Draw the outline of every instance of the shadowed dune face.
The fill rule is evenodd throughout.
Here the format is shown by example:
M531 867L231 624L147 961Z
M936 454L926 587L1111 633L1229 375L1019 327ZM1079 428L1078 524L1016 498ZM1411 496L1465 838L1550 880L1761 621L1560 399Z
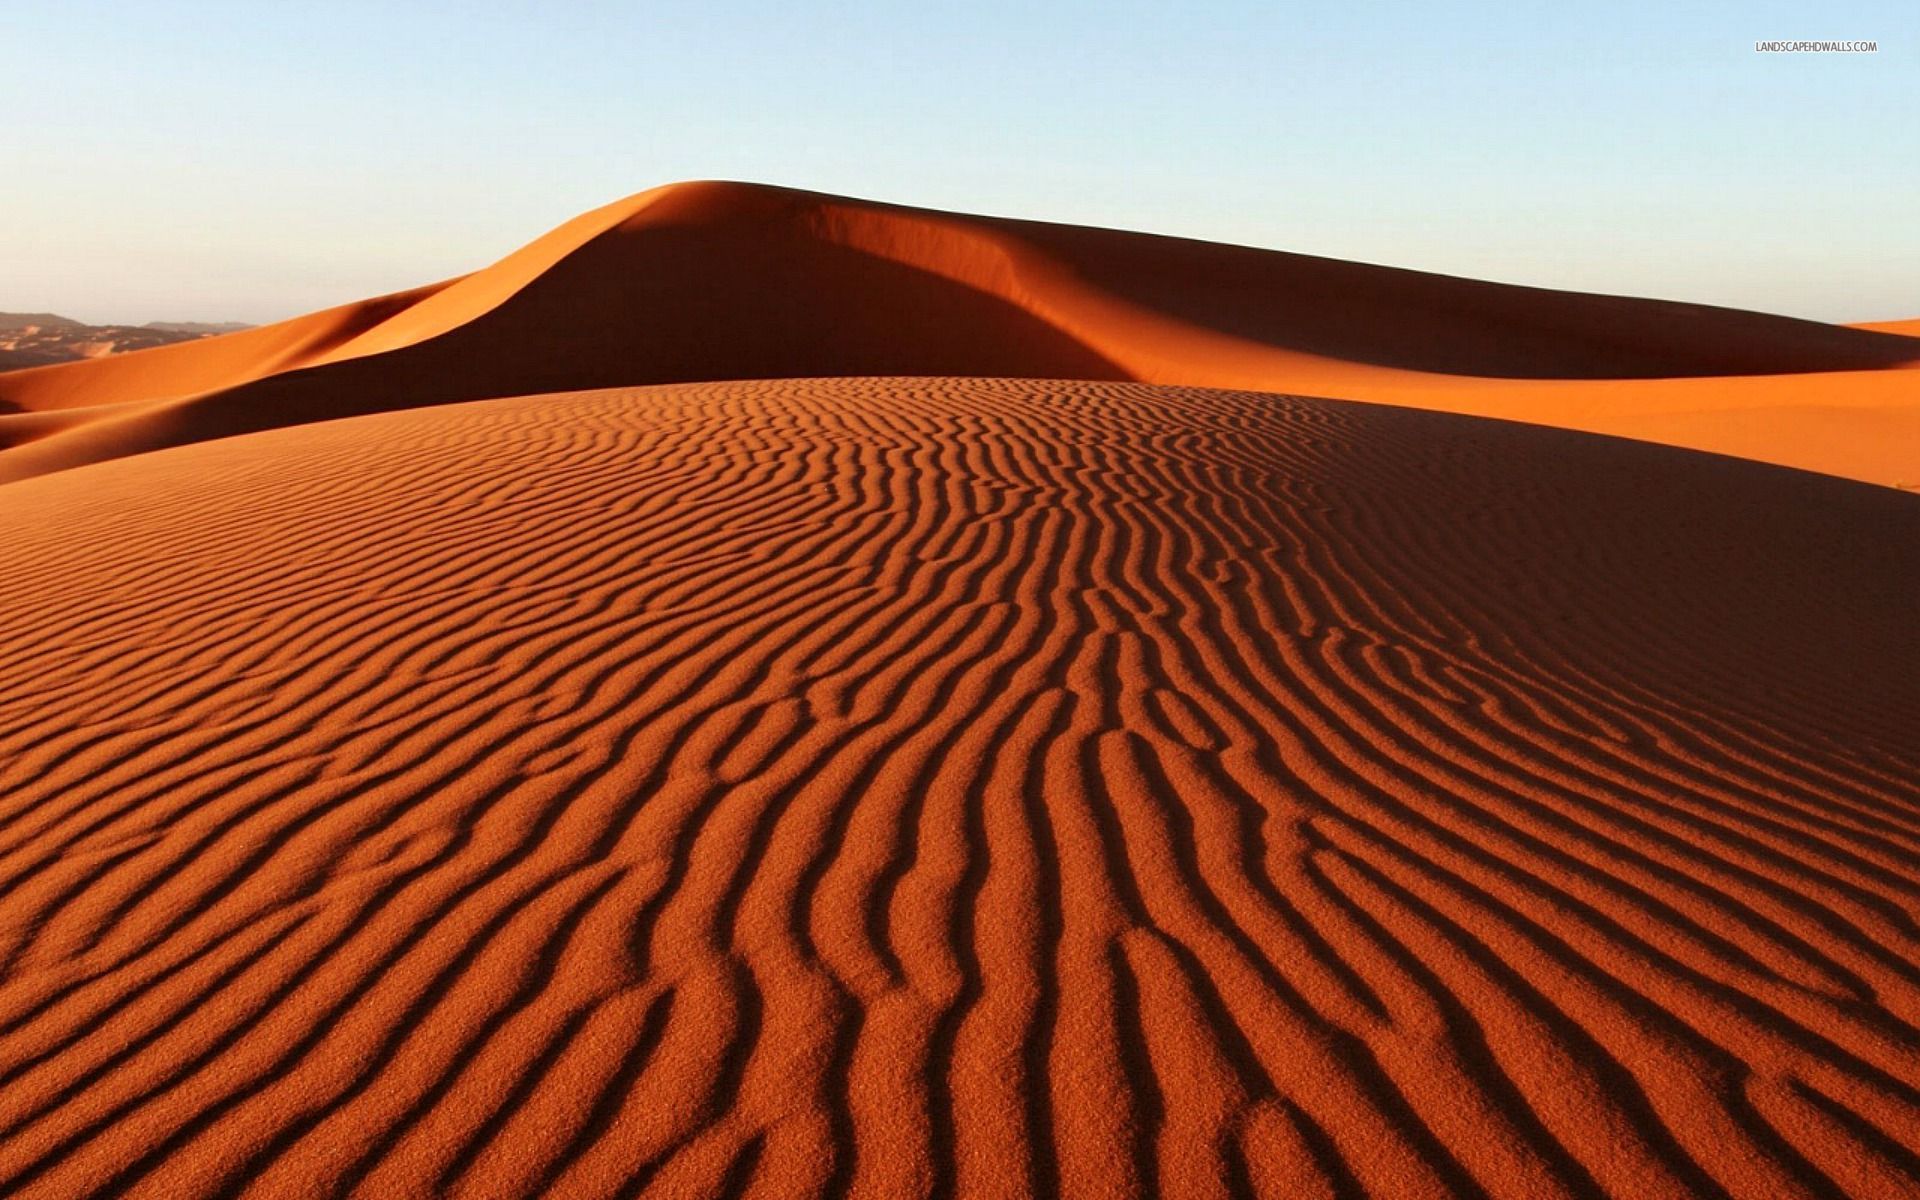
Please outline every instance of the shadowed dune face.
M1908 497L1795 472L1522 425L1288 397L1119 384L893 379L754 382L533 397L335 421L149 454L9 485L0 520L10 570L0 621L0 1193L36 1195L854 1195L1726 1197L1902 1196L1920 1188L1920 670L1911 599L1920 576L1920 511Z
M753 185L697 182L652 190L577 218L491 267L455 281L239 334L108 361L0 375L0 403L28 413L85 408L85 417L59 423L0 414L0 481L189 441L372 411L557 390L724 379L913 374L1126 380L1318 394L1535 421L1738 454L1886 483L1920 477L1920 450L1888 458L1889 434L1920 444L1920 401L1910 372L1892 390L1877 376L1920 360L1920 341L1887 333L1700 306L1522 288L1182 239L926 211Z
M1310 256L1091 228L1008 221L1004 224L1057 259L1091 287L1186 324L1266 346L1350 363L1445 375L1505 379L1626 379L1779 374L1892 367L1920 362L1920 346L1859 329L1702 305L1506 285Z
M397 383L434 401L620 384L861 374L968 374L1111 380L1125 377L1122 369L1017 304L964 282L823 240L801 237L784 224L749 220L682 222L652 206L641 217L555 264L505 302L439 337L385 356L314 373L316 387L342 378Z

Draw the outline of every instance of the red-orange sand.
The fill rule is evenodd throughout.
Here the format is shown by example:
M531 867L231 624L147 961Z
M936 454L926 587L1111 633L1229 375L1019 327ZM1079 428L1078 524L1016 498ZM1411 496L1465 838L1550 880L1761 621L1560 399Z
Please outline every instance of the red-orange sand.
M1705 306L1539 290L1167 237L928 211L755 185L705 182L663 186L579 217L490 267L463 278L232 335L115 358L0 374L0 482L167 445L361 412L567 389L729 379L882 374L1009 376L1142 381L1340 397L1522 420L1739 455L1883 484L1920 486L1920 370L1920 339L1885 330L1844 327Z
M489 274L250 336L0 378L19 437L0 508L0 1195L202 1197L1910 1197L1920 1190L1920 499L1887 487L1621 438L1381 404L1099 379L961 378L992 369L1127 376L1144 352L1032 319L977 286L944 291L873 256L753 242L754 221L637 233L580 279L566 274L605 213ZM1645 325L1614 361L1574 321L1642 301L1541 300L1569 332L1426 341L1346 326L1348 373L1553 370L1629 391L1627 371L1766 368L1769 378L1903 379L1902 338L1702 309L1698 342ZM581 375L718 372L733 338L745 380L465 399ZM942 366L948 377L771 378L899 361ZM152 389L119 364L169 354Z

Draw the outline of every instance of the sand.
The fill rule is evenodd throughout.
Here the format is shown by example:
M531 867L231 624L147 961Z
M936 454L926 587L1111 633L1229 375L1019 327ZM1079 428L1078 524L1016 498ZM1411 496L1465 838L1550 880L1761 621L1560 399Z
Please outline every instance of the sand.
M277 326L0 380L0 760L0 1197L771 1197L1892 1198L1920 1192L1920 499L1879 484L1914 462L1911 338L1741 313L1545 293L1132 235L943 216L730 184L669 187L587 215L476 275ZM1303 398L1259 383L1312 376L1361 400ZM1141 380L1208 371L1251 391Z
M352 413L561 390L730 379L905 374L1125 380L1320 395L1514 419L1721 452L1894 486L1920 485L1920 371L1920 338L1706 306L1525 288L1168 237L937 212L755 185L707 182L663 186L579 217L492 266L460 279L203 342L92 362L0 374L0 480L21 478L168 445ZM44 412L88 410L50 428Z
M1860 323L1851 327L1865 330L1889 333L1912 337L1920 337L1920 318L1915 319Z
M510 399L324 422L131 457L6 486L0 680L0 1192L31 1196L798 1195L1891 1197L1920 1190L1920 650L1909 604L1920 569L1920 506L1899 493L1777 468L1556 430L1368 405L1144 385L914 378L711 384Z

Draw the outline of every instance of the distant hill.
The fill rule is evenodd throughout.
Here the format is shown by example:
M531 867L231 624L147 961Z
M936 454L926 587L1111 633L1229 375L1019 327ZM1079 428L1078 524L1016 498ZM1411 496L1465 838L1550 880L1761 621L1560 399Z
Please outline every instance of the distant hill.
M152 322L139 326L113 325L91 325L53 313L0 313L0 371L99 357L156 347L249 328L241 323Z
M8 313L0 312L0 331L8 331L32 327L51 328L74 328L83 327L83 323L51 313Z

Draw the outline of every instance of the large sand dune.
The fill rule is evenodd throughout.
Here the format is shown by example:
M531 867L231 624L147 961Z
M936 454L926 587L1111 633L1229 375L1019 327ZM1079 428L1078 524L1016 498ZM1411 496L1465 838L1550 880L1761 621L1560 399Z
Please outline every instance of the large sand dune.
M1542 291L1178 239L939 213L743 184L661 188L591 212L470 276L227 336L0 377L0 1195L203 1197L1611 1197L1920 1198L1920 505L1882 484L1920 484L1920 344L1913 322L1849 328L1700 306Z
M912 378L711 384L526 397L320 422L106 461L0 487L0 1193L21 1196L628 1196L1901 1197L1920 1192L1920 505L1893 490L1617 439L1375 405L1117 383ZM1690 362L1834 366L1866 345L1818 331ZM1002 345L1081 371L1089 350L1000 312ZM404 310L433 330L459 283ZM437 399L435 344L407 380ZM980 292L953 292L948 312L980 315ZM291 379L248 394L304 403Z
M0 374L0 434L0 481L169 445L360 412L569 389L726 379L913 374L1130 380L1332 396L1531 421L1741 455L1886 484L1920 483L1920 372L1920 340L1885 331L1836 326L1705 306L1549 291L1150 235L935 212L745 184L695 183L658 188L580 217L494 265L458 280L200 343L100 361Z

